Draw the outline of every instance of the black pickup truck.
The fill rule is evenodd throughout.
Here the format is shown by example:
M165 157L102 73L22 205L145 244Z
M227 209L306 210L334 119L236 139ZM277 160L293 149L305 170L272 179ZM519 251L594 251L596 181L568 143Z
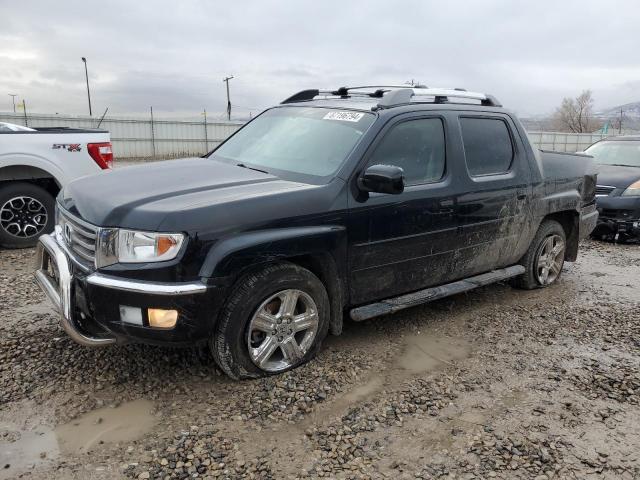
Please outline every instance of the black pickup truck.
M595 176L589 156L534 151L519 121L491 96L458 89L382 87L341 88L334 91L304 90L259 115L205 157L122 169L72 182L58 195L56 232L42 237L37 250L36 280L61 312L61 325L74 340L89 346L131 341L171 345L207 342L219 366L232 378L248 378L281 372L304 363L316 353L327 333L340 334L346 312L356 322L504 279L527 289L549 286L560 276L564 260L576 260L579 239L590 233L596 223Z

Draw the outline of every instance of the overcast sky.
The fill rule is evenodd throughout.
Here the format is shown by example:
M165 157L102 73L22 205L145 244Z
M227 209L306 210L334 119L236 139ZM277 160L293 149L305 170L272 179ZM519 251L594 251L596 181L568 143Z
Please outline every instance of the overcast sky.
M640 100L640 0L592 0L380 1L243 1L165 0L145 1L0 0L0 111L11 111L11 92L25 98L29 112L87 113L87 100L82 56L87 57L94 115L109 107L109 114L134 114L147 111L151 104L158 115L172 116L193 115L205 108L215 117L225 110L226 100L222 78L231 74L231 101L240 113L257 112L303 88L335 88L343 85L402 83L412 78L430 86L451 86L492 93L508 107L522 115L551 113L564 96L574 96L584 89L592 88L598 109Z

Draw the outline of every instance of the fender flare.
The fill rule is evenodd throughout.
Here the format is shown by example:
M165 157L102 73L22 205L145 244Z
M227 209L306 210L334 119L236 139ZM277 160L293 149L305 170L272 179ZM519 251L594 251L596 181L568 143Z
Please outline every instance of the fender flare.
M0 180L3 180L2 171L10 171L14 169L18 172L20 168L34 168L42 171L48 174L58 185L61 189L66 183L66 176L63 170L57 165L46 158L27 154L7 154L0 156ZM34 178L26 175L25 179Z
M273 261L290 259L295 263L312 258L316 273L324 284L330 299L331 309L330 330L333 335L341 334L343 323L343 311L346 301L347 281L346 262L339 259L346 259L347 245L346 230L345 226L313 226L311 227L295 227L248 232L220 241L210 249L200 270L200 276L205 278L220 277L228 279L230 284L249 268Z
M202 278L223 277L237 276L239 272L252 265L309 254L346 251L346 230L344 226L327 225L325 226L291 227L247 232L224 239L214 244L207 254L198 275Z
M537 228L539 228L541 222L546 218L558 221L563 227L567 235L566 242L566 261L574 261L577 259L579 244L579 229L582 200L582 194L576 189L549 194L541 198L541 203L546 206L542 211L545 213L539 217Z
M582 200L581 193L577 190L570 190L568 191L564 191L543 196L540 200L541 204L545 206L542 210L544 213L543 217L552 214L565 211L573 211L579 214Z

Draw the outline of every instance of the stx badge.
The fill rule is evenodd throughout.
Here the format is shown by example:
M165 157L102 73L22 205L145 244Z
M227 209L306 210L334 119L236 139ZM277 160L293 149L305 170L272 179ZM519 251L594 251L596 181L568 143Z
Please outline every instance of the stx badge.
M65 149L69 151L70 152L77 152L81 151L81 144L53 144L52 149Z

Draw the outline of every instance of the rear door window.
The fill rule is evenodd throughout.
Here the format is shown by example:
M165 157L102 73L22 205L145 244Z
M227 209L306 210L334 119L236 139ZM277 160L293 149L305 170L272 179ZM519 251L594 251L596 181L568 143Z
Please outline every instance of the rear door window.
M501 119L495 118L461 117L460 121L467 168L471 176L481 176L501 174L507 172L511 167L514 155L513 145L507 124Z

